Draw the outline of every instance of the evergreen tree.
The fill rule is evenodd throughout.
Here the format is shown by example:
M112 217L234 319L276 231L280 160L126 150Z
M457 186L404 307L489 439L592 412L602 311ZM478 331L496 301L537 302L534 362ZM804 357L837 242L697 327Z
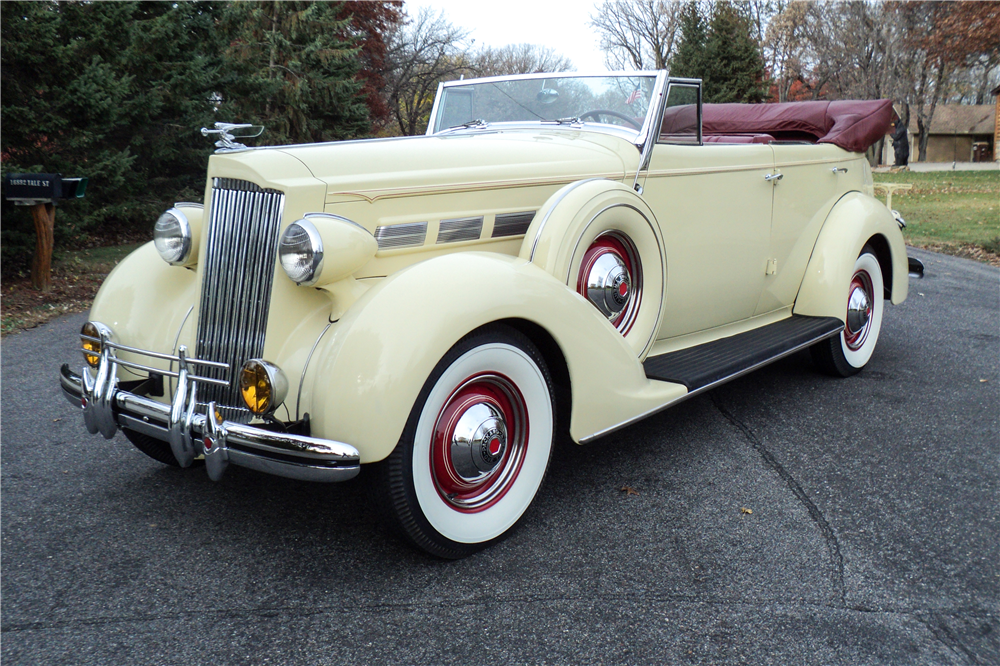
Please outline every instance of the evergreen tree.
M158 214L176 198L201 199L205 161L213 146L196 132L212 119L211 91L217 88L212 36L215 6L211 3L162 3L0 2L0 57L0 99L3 121L0 131L0 155L3 172L54 172L91 179L85 198L61 209L56 220L56 246L89 244L89 232L99 228L105 237L147 237ZM35 232L24 208L6 208L2 233L3 271L7 275L27 267L33 252Z
M265 2L234 1L227 8L224 22L231 40L225 54L226 70L235 76L234 82L226 91L221 110L230 120L264 125L267 130L262 140L268 144L306 143L358 137L369 129L370 123L363 87L364 81L359 80L359 46L349 30L350 16L340 18L340 4L269 0Z
M758 43L751 36L751 27L747 21L729 1L717 2L712 14L705 52L709 85L704 93L704 101L708 103L734 102L745 103L759 103L768 98L768 90L763 59Z
M714 4L710 18L703 16L696 2L687 3L681 14L681 42L671 62L670 71L671 76L703 79L703 100L707 103L737 102L752 103L764 101L768 95L763 58L757 43L751 36L751 26L734 5L724 0Z
M706 48L708 37L708 28L696 2L686 2L680 17L680 42L676 51L670 62L669 72L671 76L686 78L700 78L704 80L707 74L706 57Z

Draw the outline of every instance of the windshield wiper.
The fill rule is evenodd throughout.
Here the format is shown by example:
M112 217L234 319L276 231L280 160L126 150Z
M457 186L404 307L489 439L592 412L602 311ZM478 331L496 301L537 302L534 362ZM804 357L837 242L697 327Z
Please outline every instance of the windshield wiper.
M541 124L573 125L576 126L582 126L583 122L581 118L577 117L567 117L565 118L554 119L548 120L543 120Z
M444 131L460 129L486 129L489 125L484 119L474 119L461 124L448 127Z

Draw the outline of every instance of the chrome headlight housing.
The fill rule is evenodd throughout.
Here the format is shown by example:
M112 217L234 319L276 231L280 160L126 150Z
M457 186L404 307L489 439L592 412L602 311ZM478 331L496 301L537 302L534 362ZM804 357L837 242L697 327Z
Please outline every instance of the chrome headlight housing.
M159 217L154 228L154 244L161 257L168 263L172 265L185 265L190 258L193 245L191 226L186 215L179 209L175 207L168 210Z
M85 359L88 365L94 368L98 367L102 350L102 339L111 340L113 336L111 330L103 324L93 321L88 321L83 326L80 332L81 344Z
M250 359L242 366L239 378L240 391L246 405L251 412L259 416L264 416L270 414L285 401L288 390L288 381L282 370L275 365L261 359Z
M322 272L324 251L322 239L318 230L311 222L305 219L300 219L287 227L281 237L278 252L282 267L290 279L298 285L311 286L317 282Z

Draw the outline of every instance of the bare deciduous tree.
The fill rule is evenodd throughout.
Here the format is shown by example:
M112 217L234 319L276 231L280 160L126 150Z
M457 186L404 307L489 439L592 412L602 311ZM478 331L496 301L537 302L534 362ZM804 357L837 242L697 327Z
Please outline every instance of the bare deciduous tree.
M678 35L679 17L684 3L661 0L606 0L591 17L590 25L598 30L601 38L601 47L606 55L606 63L610 69L664 69L674 50Z
M389 66L386 76L386 95L400 132L407 135L422 133L425 129L439 81L455 78L470 70L463 41L468 37L468 31L453 25L444 19L443 11L435 14L430 8L420 8L417 17L397 25L387 37L388 50L386 60Z
M473 58L473 68L478 76L494 76L510 74L569 71L574 68L571 60L555 52L552 48L522 43L496 48L486 48L478 52Z

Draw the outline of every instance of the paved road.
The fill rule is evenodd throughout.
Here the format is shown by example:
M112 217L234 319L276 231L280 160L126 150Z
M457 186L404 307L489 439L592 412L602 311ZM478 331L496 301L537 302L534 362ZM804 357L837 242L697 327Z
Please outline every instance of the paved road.
M57 392L57 365L77 361L74 336L84 316L70 316L2 343L2 664L447 664L510 663L994 664L1000 662L1000 535L997 518L1000 474L1000 270L960 259L914 251L926 261L927 273L904 306L888 308L880 345L870 366L855 379L834 380L814 374L808 354L799 354L586 447L563 446L557 452L543 493L513 537L488 551L456 563L432 560L388 538L365 503L361 479L341 485L303 485L234 468L216 485L200 471L176 472L144 457L119 436L111 442L85 433L79 416Z

